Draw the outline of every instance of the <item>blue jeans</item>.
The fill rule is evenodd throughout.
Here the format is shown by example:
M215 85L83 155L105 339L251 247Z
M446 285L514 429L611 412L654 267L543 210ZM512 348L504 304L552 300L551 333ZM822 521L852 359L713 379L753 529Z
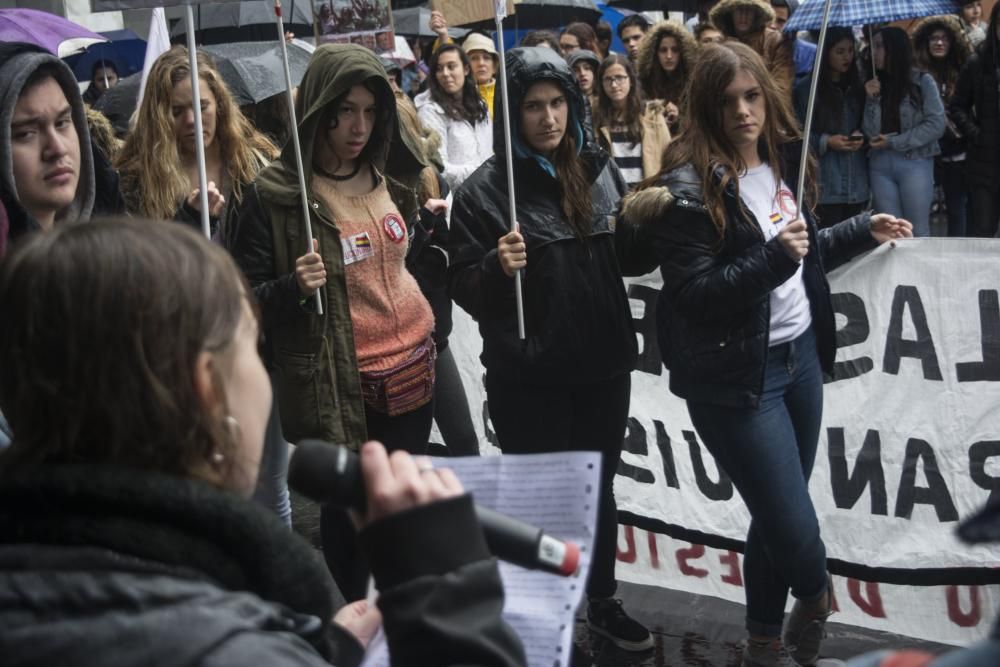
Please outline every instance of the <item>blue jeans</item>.
M256 488L252 498L261 505L273 511L281 521L291 528L291 507L287 481L289 446L283 435L277 405L273 398L271 412L265 434L265 439Z
M912 223L914 237L930 237L930 210L934 195L934 158L906 159L903 154L891 149L871 150L869 160L870 185L873 197L873 205L875 212L882 212L906 219Z
M797 598L810 601L820 599L827 589L826 556L815 510L808 492L808 481L816 455L823 407L822 374L812 328L795 340L768 349L762 399L758 408L735 408L690 401L686 404L695 429L722 469L728 474L747 506L751 517L743 566L747 603L747 628L751 635L780 637L788 590Z

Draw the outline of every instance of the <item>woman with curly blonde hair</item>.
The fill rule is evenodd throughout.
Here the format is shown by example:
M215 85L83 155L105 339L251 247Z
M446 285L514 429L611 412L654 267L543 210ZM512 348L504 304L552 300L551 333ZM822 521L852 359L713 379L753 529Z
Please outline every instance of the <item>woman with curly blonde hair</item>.
M129 213L153 219L173 219L197 225L200 217L199 183L196 155L194 117L188 53L185 47L174 47L159 57L152 67L134 128L127 137L116 164L121 174L123 188ZM206 54L199 52L197 56L210 213L213 219L213 234L228 202L240 200L243 186L253 181L260 169L278 154L276 147L243 116L214 65Z

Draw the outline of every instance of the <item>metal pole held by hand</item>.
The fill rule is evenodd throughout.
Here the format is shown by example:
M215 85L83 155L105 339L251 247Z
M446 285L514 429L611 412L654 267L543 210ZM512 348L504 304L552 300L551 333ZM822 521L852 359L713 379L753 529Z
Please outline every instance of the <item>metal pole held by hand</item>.
M508 202L510 219L509 224L510 231L517 231L516 212L516 205L513 170L513 157L510 123L511 115L509 105L508 83L505 59L505 48L503 36L502 20L506 13L505 0L494 0L495 16L499 47L500 74L502 105L504 116L503 120L508 192ZM519 340L526 339L524 317L522 282L523 268L515 272L514 281Z
M208 186L201 106L200 86L198 73L197 58L193 13L191 5L186 3L185 10L190 75L192 90L192 102L194 115L196 139L195 143L199 182L200 217L203 232L207 238L211 239L211 234L208 199Z
M283 64L292 141L300 190L300 201L306 236L307 248L306 253L313 252L313 236L311 224L310 208L306 188L301 148L294 105L293 87L290 70L282 16L281 4L280 0L275 0L274 8L278 33L278 41ZM315 306L317 315L324 315L322 299L323 288L319 288L316 292Z

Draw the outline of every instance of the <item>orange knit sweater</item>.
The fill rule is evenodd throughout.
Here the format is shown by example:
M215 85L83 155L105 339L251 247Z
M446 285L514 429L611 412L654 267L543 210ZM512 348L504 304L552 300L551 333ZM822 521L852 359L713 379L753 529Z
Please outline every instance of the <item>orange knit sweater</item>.
M340 252L344 254L346 280L359 371L387 370L407 360L416 348L428 338L434 325L432 311L413 277L405 267L405 257L408 245L406 226L388 192L384 180L370 193L360 196L347 196L336 190L329 179L314 174L312 181L312 190L330 211L340 232L342 247L337 249L321 249L321 253Z

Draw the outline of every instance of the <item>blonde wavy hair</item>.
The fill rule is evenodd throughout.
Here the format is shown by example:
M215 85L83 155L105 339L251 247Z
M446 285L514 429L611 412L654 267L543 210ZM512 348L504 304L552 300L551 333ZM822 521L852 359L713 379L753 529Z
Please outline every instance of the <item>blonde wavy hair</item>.
M151 219L170 219L191 188L188 177L182 167L174 131L174 123L171 113L171 97L175 85L190 76L188 53L186 47L176 46L160 56L151 68L141 106L137 112L134 126L128 136L116 162L130 212ZM268 138L253 127L240 110L208 55L199 50L197 57L199 78L206 83L215 98L217 116L215 141L219 142L221 159L233 188L233 198L240 200L242 186L253 181L260 169L277 156L278 150Z

